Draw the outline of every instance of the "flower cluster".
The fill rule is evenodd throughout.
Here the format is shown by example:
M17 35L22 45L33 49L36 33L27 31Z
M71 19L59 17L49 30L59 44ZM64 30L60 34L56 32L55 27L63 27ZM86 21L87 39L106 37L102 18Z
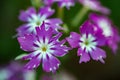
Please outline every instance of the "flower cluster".
M71 50L75 48L78 48L77 52L76 52L79 57L80 55L80 58L79 63L91 61L89 60L91 59L105 63L104 59L107 57L106 52L103 48L105 45L106 47L109 46L115 54L118 48L118 44L120 41L120 37L118 32L115 26L112 22L106 15L106 14L110 14L110 10L104 7L100 4L99 0L77 0L86 7L93 10L101 12L101 14L93 13L90 14L88 19L79 27L80 34L76 32L70 31L70 36L68 37L65 36L62 40L60 39L63 33L60 32L60 30L65 30L64 28L59 25L63 23L59 18L49 18L54 14L55 10L52 9L51 6L54 3L58 3L59 7L66 7L70 10L70 6L74 6L75 4L75 0L43 0L44 6L43 8L43 6L39 8L38 13L33 6L29 8L25 11L21 11L20 14L19 19L24 22L27 22L18 28L17 29L17 38L22 50L23 50L30 53L26 55L21 57L21 59L25 60L29 60L29 62L25 65L25 69L30 69L37 68L42 62L42 67L44 71L49 72L55 72L59 67L61 63L60 62L56 57L60 57L64 56L69 52L67 51ZM65 45L66 41L69 43L70 47L68 47ZM79 18L79 16L76 17ZM69 31L69 26L68 29Z

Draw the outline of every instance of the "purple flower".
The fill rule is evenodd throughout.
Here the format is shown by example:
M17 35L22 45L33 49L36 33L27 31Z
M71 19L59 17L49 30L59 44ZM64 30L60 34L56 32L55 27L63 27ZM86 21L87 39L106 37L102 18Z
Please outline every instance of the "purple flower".
M79 63L86 62L90 60L90 55L92 58L92 59L97 61L100 60L103 64L104 62L103 58L106 58L106 54L105 51L98 47L105 45L106 41L104 37L101 33L101 31L94 31L93 27L96 25L93 25L90 21L86 21L81 27L80 30L81 34L79 34L75 32L71 32L70 37L67 38L67 40L72 48L78 48L77 54L78 54L79 57L80 55L80 59Z
M50 6L55 2L57 2L60 7L67 7L68 10L71 6L74 6L74 0L44 0L44 4Z
M91 15L89 16L92 21L96 26L97 24L97 27L95 27L96 31L101 30L103 35L107 38L107 42L108 46L112 49L115 54L116 52L116 51L118 48L118 44L120 41L120 37L118 33L118 31L114 25L113 24L111 20L107 17L102 15L97 15L99 14L91 13L93 14L89 14Z
M21 26L17 29L18 35L19 36L24 36L24 34L28 34L31 33L35 34L36 32L35 27L40 26L42 26L40 25L44 22L46 26L46 30L47 29L51 27L55 30L56 33L58 29L63 29L58 25L63 23L62 22L60 19L56 18L47 19L52 15L53 15L54 11L55 10L53 10L49 7L43 7L39 9L38 14L36 11L33 7L29 7L31 8L27 8L29 9L25 11L21 11L19 18L21 21L26 22L26 23Z
M57 35L53 36L53 32L52 28L50 28L47 30L46 31L45 26L44 24L40 27L36 27L36 31L37 33L36 35L34 34L25 35L24 37L18 37L18 40L21 46L21 50L22 49L25 51L27 51L31 53L29 54L28 55L23 57L23 59L27 60L31 60L27 63L29 64L26 64L25 68L28 69L32 69L38 67L42 61L42 66L44 70L44 71L48 72L52 71L53 72L57 70L59 68L60 62L55 56L61 57L65 55L68 51L69 49L68 47L63 45L65 42L65 40L59 41L60 36L61 38L62 33L58 33Z
M107 8L102 6L100 2L100 0L79 0L80 3L85 6L91 9L92 10L98 11L105 14L110 14L110 10Z
M35 72L33 71L23 70L23 68L21 64L17 62L12 62L8 65L3 67L0 66L1 67L0 70L0 80L34 80L35 78Z
M58 3L60 7L67 7L68 10L71 6L74 6L74 0L60 0Z

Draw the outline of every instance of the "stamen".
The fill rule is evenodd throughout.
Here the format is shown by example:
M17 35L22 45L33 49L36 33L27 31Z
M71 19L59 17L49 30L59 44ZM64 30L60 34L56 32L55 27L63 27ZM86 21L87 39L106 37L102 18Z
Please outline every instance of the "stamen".
M89 43L87 39L84 43L86 46L90 44Z
M48 49L44 46L42 49L43 52L46 52L47 50Z
M41 24L40 21L37 21L36 24L37 25L39 26Z
M90 34L89 33L88 38L86 34L84 34L80 40L81 40L80 45L82 49L86 49L86 52L90 52L92 49L93 48L96 46L96 42L94 42L95 38Z

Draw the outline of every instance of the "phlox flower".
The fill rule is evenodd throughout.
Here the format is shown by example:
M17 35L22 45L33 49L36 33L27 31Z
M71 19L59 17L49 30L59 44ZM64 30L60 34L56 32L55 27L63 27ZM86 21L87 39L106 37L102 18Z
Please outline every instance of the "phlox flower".
M88 20L89 21L87 21L81 26L80 27L80 34L79 34L75 32L71 32L70 37L67 38L68 43L69 43L72 48L78 48L77 55L80 56L80 60L79 63L86 62L88 62L90 59L90 55L92 59L98 61L98 60L102 62L103 64L104 62L103 58L106 58L106 54L104 50L100 48L100 47L105 45L106 41L106 40L102 34L101 35L101 31L94 31L93 26L96 26L94 25Z
M35 8L31 7L29 8L25 11L21 11L20 16L19 14L19 19L24 22L26 23L24 24L18 28L17 27L18 36L24 36L22 35L31 33L35 34L36 32L35 27L40 26L41 26L44 21L46 28L46 29L51 28L49 27L53 28L55 33L58 32L58 29L62 29L60 26L61 23L62 25L62 21L60 19L56 18L48 18L53 15L54 11L55 10L53 10L49 7L44 7L40 8L38 12L36 12Z
M94 27L96 31L101 30L103 35L106 37L107 41L107 45L111 48L114 53L116 53L116 52L118 48L118 44L120 41L120 36L118 32L118 30L109 18L103 15L99 15L94 13L91 13L89 16L89 17L91 20L96 26Z
M38 34L34 35L36 34L29 34L22 37L18 37L18 40L20 44L22 50L29 52L30 52L27 56L23 56L23 58L21 59L27 60L31 60L25 65L25 69L30 69L37 68L40 64L41 62L42 64L43 70L47 72L51 72L50 71L54 72L59 68L60 62L55 56L61 57L65 55L68 52L69 48L67 46L63 45L65 42L65 40L59 41L60 36L61 38L62 33L59 33L55 35L53 35L53 30L54 29L50 28L46 30L45 28L45 24L44 23L40 26L42 27L36 27L36 33Z

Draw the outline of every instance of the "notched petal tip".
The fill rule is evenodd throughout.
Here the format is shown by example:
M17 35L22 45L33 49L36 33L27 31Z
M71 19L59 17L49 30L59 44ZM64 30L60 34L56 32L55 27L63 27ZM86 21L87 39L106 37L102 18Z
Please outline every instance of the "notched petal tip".
M99 61L104 64L105 64L105 60L104 62L103 58L99 58Z
M79 64L84 63L86 63L90 61L88 60L84 61L80 60L79 63Z
M90 61L90 57L88 53L86 53L82 52L80 58L79 63L85 62L85 63L89 61Z

